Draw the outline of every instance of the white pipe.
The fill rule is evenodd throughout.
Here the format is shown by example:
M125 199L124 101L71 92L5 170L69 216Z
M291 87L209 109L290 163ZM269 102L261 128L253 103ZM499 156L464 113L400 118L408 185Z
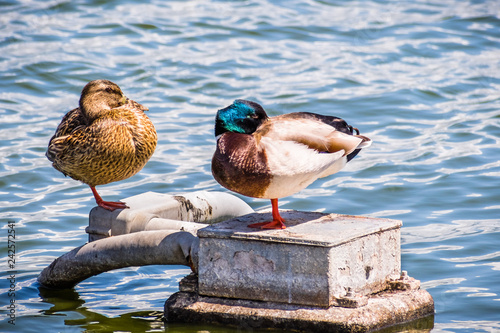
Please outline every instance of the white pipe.
M102 239L86 244L71 251L58 258L42 271L38 278L38 282L47 287L60 289L73 287L78 283L90 277L110 270L133 266L156 265L184 265L189 266L196 271L198 264L198 249L199 239L195 236L188 232L156 230L157 231L144 231L131 234L116 236Z
M57 288L69 288L90 277L110 270L133 266L156 265L189 265L196 273L198 265L198 248L199 240L196 236L197 230L218 221L254 212L244 201L228 193L200 191L176 196L151 192L124 199L130 209L110 211L97 207L91 210L88 231L91 242L75 249L59 257L40 273L37 281L46 287Z

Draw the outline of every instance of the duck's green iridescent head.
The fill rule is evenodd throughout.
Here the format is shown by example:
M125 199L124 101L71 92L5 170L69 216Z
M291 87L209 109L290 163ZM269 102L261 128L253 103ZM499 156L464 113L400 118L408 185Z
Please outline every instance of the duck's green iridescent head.
M252 134L268 117L264 109L257 103L250 101L238 99L234 101L231 105L225 108L218 110L216 117L215 128L215 136L218 136L226 132L231 132L248 134Z

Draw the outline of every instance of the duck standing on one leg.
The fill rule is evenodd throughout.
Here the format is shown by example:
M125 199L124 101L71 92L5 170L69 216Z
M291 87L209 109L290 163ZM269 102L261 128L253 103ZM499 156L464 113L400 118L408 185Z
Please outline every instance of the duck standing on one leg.
M73 109L66 114L57 128L55 134L50 140L46 154L47 158L53 163L53 167L65 175L89 185L99 206L111 211L118 209L128 208L125 203L103 201L95 189L96 185L102 185L128 178L140 171L152 155L156 147L157 141L157 134L151 120L143 113L149 109L134 101L130 100L124 95L119 86L109 80L95 80L90 82L83 88L78 108Z
M250 224L249 227L268 229L285 229L284 221L278 211L278 198L289 196L305 188L315 180L338 172L363 148L370 146L371 140L365 136L359 135L359 131L337 117L304 112L291 113L269 118L263 108L257 103L244 100L236 100L233 104L217 112L215 126L215 134L217 141L217 147L212 160L212 173L217 182L229 190L251 197L271 199L273 220L270 222Z

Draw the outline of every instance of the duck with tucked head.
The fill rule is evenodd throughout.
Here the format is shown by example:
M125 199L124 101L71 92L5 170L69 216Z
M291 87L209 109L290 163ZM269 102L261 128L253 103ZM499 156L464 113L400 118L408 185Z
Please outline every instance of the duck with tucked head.
M142 169L154 152L157 142L157 134L151 120L143 113L149 109L134 101L130 100L124 95L119 86L109 80L95 80L90 82L83 88L78 108L73 109L66 114L57 128L55 134L50 140L46 154L47 158L53 163L53 167L65 175L89 185L99 206L111 211L118 209L128 208L125 203L105 201L98 194L94 187L129 178Z
M280 216L278 208L278 199L291 195L305 188L317 179L336 173L340 170L363 149L372 144L370 139L359 134L358 130L349 125L341 118L305 112L290 113L270 118L259 104L245 100L236 100L233 104L217 112L215 126L217 145L212 161L212 173L217 182L229 190L251 197L271 199L273 220L269 222L249 224L249 227L268 229L285 229L284 219Z

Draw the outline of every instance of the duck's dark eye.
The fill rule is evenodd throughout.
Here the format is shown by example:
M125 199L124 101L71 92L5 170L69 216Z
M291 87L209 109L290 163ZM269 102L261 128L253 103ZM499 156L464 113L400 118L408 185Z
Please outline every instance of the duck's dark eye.
M105 91L109 93L112 93L113 91L113 89L109 87L105 88Z

